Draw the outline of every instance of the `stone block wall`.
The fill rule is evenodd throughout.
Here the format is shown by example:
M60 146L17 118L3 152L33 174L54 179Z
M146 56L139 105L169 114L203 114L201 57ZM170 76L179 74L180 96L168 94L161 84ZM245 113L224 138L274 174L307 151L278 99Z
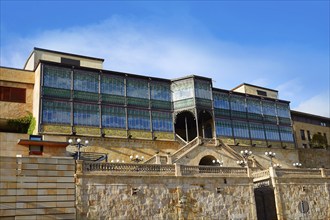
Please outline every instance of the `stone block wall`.
M280 193L281 203L283 210L281 219L323 219L330 219L330 178L328 177L326 178L278 178L277 181L276 187ZM300 211L302 205L302 201L308 204L308 210L305 205L306 214Z
M25 157L0 157L0 175L1 173L0 183L1 187L0 192L0 213L1 219L27 219L31 220L36 219L76 219L75 198L75 179L74 181L75 165L74 160L67 158L47 158Z
M170 220L185 219L235 219L239 220L248 219L256 219L252 178L244 177L202 177L198 178L194 177L156 176L117 176L98 174L81 174L77 176L77 219L108 219L125 220L136 219L155 220L166 219Z
M326 168L330 168L330 148L329 150L321 149L299 149L299 156L300 162L305 166L303 167L312 168L322 168L322 167Z

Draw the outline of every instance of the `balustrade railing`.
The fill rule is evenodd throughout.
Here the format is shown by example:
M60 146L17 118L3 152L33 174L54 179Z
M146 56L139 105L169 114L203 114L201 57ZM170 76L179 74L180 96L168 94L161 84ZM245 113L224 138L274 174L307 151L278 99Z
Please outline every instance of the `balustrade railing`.
M269 169L265 169L267 170L257 171L259 172L253 172L252 175L253 178L256 178L269 177L270 175Z
M228 167L208 166L189 166L181 165L181 174L183 175L187 175L206 174L216 174L227 175L238 176L236 175L242 176L243 174L243 176L247 175L247 169L245 168Z
M320 169L277 169L276 172L277 176L280 177L288 175L293 176L291 175L298 176L323 176L320 174L322 174Z
M139 175L144 173L150 175L150 174L163 175L175 175L175 166L173 165L169 165L147 164L139 164L117 163L96 163L84 162L83 165L83 172L88 173L88 172L99 171L113 173L118 174L122 173L124 174L135 173Z

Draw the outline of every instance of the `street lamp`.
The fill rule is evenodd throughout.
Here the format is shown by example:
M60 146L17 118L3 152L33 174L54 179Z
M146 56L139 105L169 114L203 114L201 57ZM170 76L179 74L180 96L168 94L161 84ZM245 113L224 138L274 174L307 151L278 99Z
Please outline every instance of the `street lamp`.
M144 160L144 156L140 157L137 155L134 157L132 154L130 157L131 162L132 161L138 163L143 161Z
M241 160L237 161L237 164L242 167L245 167L246 163L244 162L246 161Z
M119 159L115 160L112 160L109 162L114 163L125 163L125 161L124 160L120 161Z
M247 166L248 166L248 160L247 162L248 157L252 155L252 151L244 150L243 150L239 153L242 155L244 164ZM238 164L241 166L243 165Z
M218 159L216 160L212 160L212 163L215 165L222 167L223 165L223 161L219 161Z
M76 143L73 143L75 142L71 139L68 140L69 144L73 146L76 146L78 149L77 160L80 160L80 148L84 147L88 147L87 146L89 143L88 139L87 141L86 139L84 144L81 143L81 139L79 137L76 141Z
M268 151L270 152L265 152L265 155L270 158L270 165L272 168L273 164L272 160L276 155L276 153L274 152Z
M273 164L273 167L276 168L281 168L283 166L280 164Z
M302 164L298 162L294 162L296 163L293 163L293 166L297 168L299 168L303 165Z

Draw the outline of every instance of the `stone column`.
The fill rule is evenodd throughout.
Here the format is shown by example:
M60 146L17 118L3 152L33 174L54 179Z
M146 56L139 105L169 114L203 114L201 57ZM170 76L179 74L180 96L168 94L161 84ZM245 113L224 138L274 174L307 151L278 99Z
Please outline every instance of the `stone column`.
M160 157L158 154L155 156L156 161L155 164L161 164Z
M175 176L182 176L181 169L181 168L180 164L175 163Z
M276 209L277 217L278 220L283 220L285 219L284 216L282 204L281 192L280 191L280 186L278 183L278 181L275 168L273 167L269 167L269 172L271 180L271 183L273 187L275 200Z

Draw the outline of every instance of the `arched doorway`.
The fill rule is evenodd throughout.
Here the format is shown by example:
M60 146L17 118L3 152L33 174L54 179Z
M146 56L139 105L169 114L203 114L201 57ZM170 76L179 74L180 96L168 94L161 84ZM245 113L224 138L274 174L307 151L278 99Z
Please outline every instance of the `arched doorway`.
M204 138L213 138L213 120L212 116L210 112L206 110L203 110L199 113L198 118L199 130L199 134Z
M188 142L192 140L197 136L196 121L194 116L191 112L187 111L185 111L178 113L178 115L176 116L175 129L176 134L177 134L182 138Z
M254 190L256 204L257 214L257 219L260 220L277 220L277 217L275 199L274 192L272 188L268 186L260 186Z
M213 160L217 161L216 160L216 158L215 157L211 155L206 155L208 156L205 156L200 160L199 165L210 166L216 165L213 163Z

